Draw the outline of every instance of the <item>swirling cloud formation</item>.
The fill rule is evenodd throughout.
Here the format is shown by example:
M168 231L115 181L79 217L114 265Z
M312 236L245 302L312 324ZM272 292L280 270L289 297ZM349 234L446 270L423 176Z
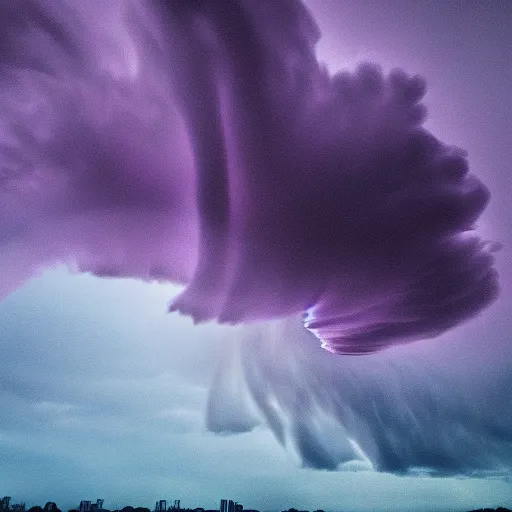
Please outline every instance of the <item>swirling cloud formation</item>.
M490 197L485 186L469 173L464 151L445 145L423 127L425 80L396 69L386 74L376 64L363 64L355 71L330 75L314 56L319 30L306 8L296 0L159 1L117 0L112 3L28 0L21 7L1 2L0 119L0 241L1 291L5 295L41 267L62 261L98 275L170 280L188 284L170 307L201 321L247 322L303 312L304 324L334 353L368 353L393 344L433 337L478 313L498 295L490 245L471 232Z
M498 477L510 478L512 463L512 410L509 398L512 391L511 348L500 339L482 340L480 335L450 336L450 343L445 339L434 340L427 346L419 343L393 349L366 357L334 358L311 344L311 335L292 319L247 328L245 338L236 344L219 368L210 393L207 414L207 426L213 433L238 434L262 425L268 426L280 444L292 453L304 467L328 470L355 471L381 471L400 475ZM482 355L482 341L488 350Z

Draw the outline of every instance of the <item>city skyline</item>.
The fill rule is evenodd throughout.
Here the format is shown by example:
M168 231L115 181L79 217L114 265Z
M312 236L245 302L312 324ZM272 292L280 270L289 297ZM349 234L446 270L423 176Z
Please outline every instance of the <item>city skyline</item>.
M243 505L231 500L220 498L220 505L218 509L206 509L202 507L189 508L191 507L180 508L180 504L181 500L174 500L173 505L166 506L168 500L164 499L157 500L154 507L153 512L172 511L177 511L182 510L188 512L223 512L231 510L229 509L250 512L261 512L254 509L244 509ZM90 500L81 500L79 507L75 509L69 509L68 512L95 512L99 511L112 512L151 512L151 509L138 505L127 505L121 508L112 510L103 508L104 499L100 498L94 503ZM43 508L39 506L33 506L27 509L24 501L18 504L10 503L12 497L6 496L0 500L0 512L23 512L27 511L40 512L54 512L59 510L55 502L47 502ZM496 507L496 509L490 508L484 508L465 512L511 512L508 508L502 507ZM281 512L310 512L292 507ZM325 512L321 508L312 512ZM262 511L265 512L275 512L273 511Z
M233 500L221 498L219 507L211 509L200 507L181 507L181 499L167 500L169 499L162 499L156 500L153 510L140 504L134 505L128 505L115 509L109 509L102 506L106 501L102 498L97 498L95 503L91 500L81 500L78 507L68 509L68 512L130 512L136 511L141 512L149 511L156 512L171 512L183 510L189 512L243 512L260 512L255 509L244 508L243 504L237 502ZM44 512L53 512L60 510L55 502L49 500L43 507L33 504L28 508L26 502L22 501L18 503L14 503L11 496L4 496L0 501L0 512L24 512L32 510L40 509ZM325 512L319 509L314 512Z

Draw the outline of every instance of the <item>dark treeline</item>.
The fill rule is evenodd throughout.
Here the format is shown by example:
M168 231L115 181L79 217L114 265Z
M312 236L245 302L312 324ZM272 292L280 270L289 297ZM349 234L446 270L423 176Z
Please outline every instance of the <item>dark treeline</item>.
M151 512L150 508L144 507L140 507L126 506L122 508L110 510L111 509L101 509L101 512ZM79 509L69 509L68 512L79 512Z
M510 509L502 507L499 507L495 509L489 508L478 509L470 511L471 512L512 512Z

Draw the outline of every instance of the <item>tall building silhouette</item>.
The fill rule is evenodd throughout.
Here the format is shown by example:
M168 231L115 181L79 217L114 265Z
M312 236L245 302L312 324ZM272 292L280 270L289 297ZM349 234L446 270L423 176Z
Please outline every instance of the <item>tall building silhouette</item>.
M167 510L167 505L166 500L160 500L156 502L155 507L155 512L166 512Z
M4 512L9 510L9 506L11 498L12 497L6 496L0 500L0 511Z
M79 511L80 512L91 512L91 501L89 500L83 500L80 502Z
M227 508L228 502L226 499L221 499L220 506L220 512L228 512Z

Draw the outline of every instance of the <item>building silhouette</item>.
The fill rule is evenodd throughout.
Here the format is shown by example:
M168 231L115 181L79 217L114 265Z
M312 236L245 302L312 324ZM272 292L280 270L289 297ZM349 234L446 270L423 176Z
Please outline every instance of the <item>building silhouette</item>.
M97 512L103 510L103 506L104 500L102 499L97 499L96 504L91 504L91 512Z
M6 512L9 510L9 506L11 498L12 497L6 496L2 498L0 502L0 512Z
M167 504L166 500L160 500L156 502L155 507L155 512L167 512Z
M83 500L80 502L79 511L80 512L91 512L91 501L89 500Z
M11 498L12 497L6 496L0 500L0 512L25 512L26 506L24 502L16 504L10 504Z
M96 503L93 503L89 500L82 500L79 507L78 512L100 512L104 510L103 507L104 499L98 499L97 498ZM46 510L43 512L47 512ZM52 511L47 511L50 512Z
M244 508L242 504L237 502L235 502L232 500L221 499L219 512L243 512Z

